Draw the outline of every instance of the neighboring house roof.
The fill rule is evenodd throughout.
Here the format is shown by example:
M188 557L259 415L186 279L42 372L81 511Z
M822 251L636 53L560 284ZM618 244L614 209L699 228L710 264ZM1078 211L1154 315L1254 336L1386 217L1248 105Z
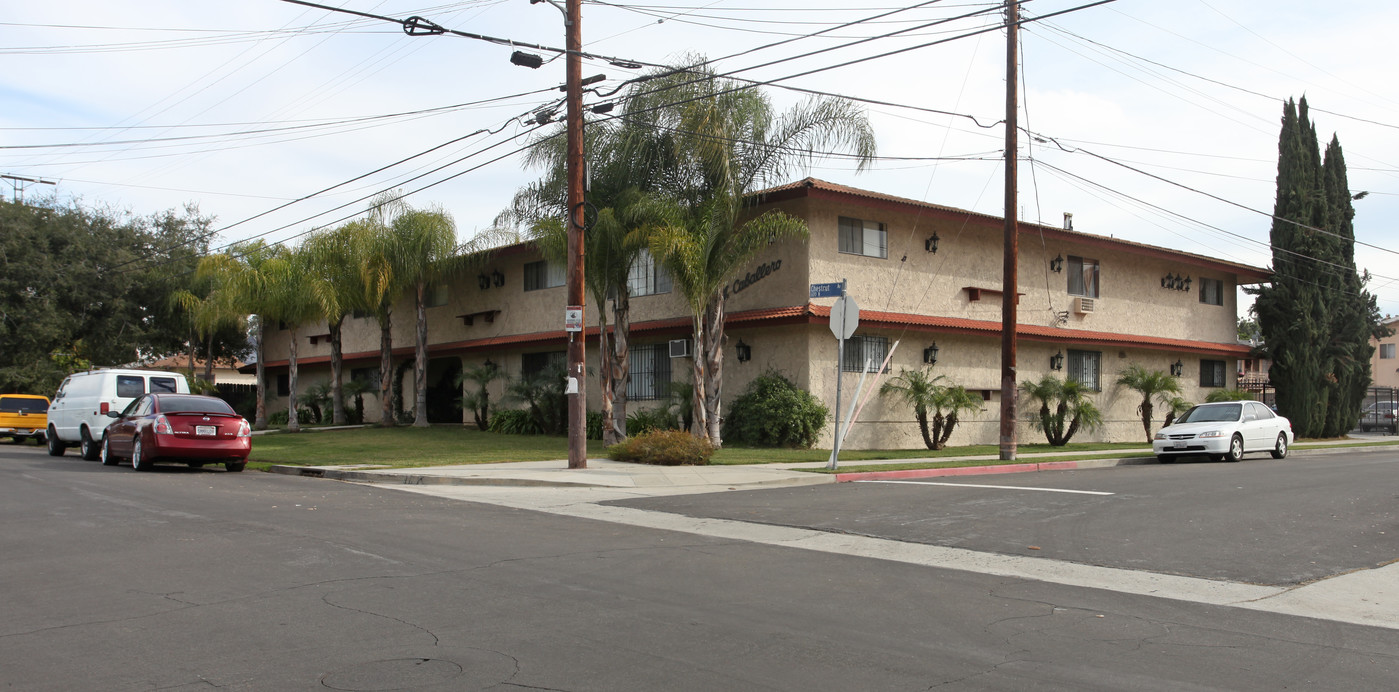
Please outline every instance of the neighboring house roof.
M800 198L828 199L877 208L886 208L898 211L915 211L958 220L972 220L999 228L1004 226L1004 218L846 186L808 177L800 181L756 192L751 196L758 204L771 203ZM1187 261L1192 265L1235 274L1239 284L1261 283L1271 279L1271 270L1166 248L1094 234L1021 221L1019 225L1021 233L1069 241L1086 245L1110 248L1132 253L1180 261Z

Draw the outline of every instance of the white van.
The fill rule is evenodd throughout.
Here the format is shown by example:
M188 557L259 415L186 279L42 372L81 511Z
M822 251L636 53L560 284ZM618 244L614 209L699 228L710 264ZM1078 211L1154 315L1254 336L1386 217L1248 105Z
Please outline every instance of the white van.
M110 411L122 411L135 399L143 394L164 392L189 393L189 385L184 375L174 372L115 369L104 369L72 374L62 382L49 408L47 435L48 453L53 456L61 456L69 445L79 445L83 459L96 461L100 453L102 433L111 420L106 414Z

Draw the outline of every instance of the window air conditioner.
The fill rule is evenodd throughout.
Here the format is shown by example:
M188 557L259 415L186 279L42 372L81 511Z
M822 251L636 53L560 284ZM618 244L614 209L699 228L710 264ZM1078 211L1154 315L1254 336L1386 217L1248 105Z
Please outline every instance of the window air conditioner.
M669 354L670 358L683 358L691 356L690 347L690 343L688 339L669 340Z
M1094 312L1096 299L1087 297L1076 297L1074 300L1074 309L1077 314L1090 314Z

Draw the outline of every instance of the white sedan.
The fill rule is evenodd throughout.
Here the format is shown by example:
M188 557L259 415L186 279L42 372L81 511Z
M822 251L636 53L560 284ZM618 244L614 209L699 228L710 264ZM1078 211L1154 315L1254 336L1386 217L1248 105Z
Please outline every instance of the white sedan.
M1294 438L1289 419L1276 414L1266 406L1255 400L1200 404L1194 407L1156 434L1153 443L1153 451L1161 462L1171 462L1182 456L1205 455L1215 462L1222 458L1232 462L1239 461L1245 453L1267 451L1276 459L1284 459Z

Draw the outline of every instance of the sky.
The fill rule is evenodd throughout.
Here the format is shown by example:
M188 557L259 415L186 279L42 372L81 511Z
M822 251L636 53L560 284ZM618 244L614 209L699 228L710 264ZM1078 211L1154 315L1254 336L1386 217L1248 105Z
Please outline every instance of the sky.
M294 244L308 232L352 218L380 190L403 189L414 207L440 206L452 215L463 240L489 227L517 189L540 175L521 163L533 111L560 103L565 61L554 51L451 35L408 36L402 25L275 0L51 0L41 3L5 3L0 32L0 174L51 180L55 185L24 185L26 200L46 196L140 216L193 204L220 231L214 247L255 237ZM1095 0L1026 0L1021 41L1022 96L1020 162L1020 218L1058 226L1071 211L1076 229L1259 266L1271 264L1268 240L1275 189L1278 132L1284 99L1307 96L1320 137L1338 136L1345 152L1356 213L1357 265L1370 271L1381 313L1399 315L1399 98L1389 46L1399 7L1393 1L1121 0L1089 7ZM719 73L759 81L779 112L810 97L789 87L863 99L882 157L862 172L844 158L818 158L806 173L828 181L988 214L1002 215L1006 45L1001 3L958 0L855 3L848 0L646 0L645 4L588 1L583 4L584 75L606 75L584 99L591 106L648 68L707 57ZM564 15L544 1L325 0L334 7L398 19L420 16L448 29L547 48L564 46ZM514 49L545 56L539 70L510 64ZM17 195L11 181L0 181L0 194Z

